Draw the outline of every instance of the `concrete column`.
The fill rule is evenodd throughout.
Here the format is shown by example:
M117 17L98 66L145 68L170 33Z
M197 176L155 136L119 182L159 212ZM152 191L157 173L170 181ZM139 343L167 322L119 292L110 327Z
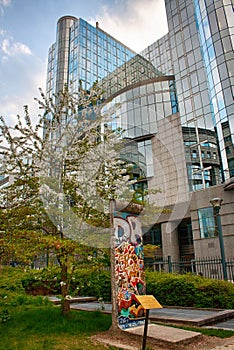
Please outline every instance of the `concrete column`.
M180 256L178 238L178 232L173 222L172 223L168 222L169 223L163 223L161 224L162 236L162 242L163 258L164 260L168 258L168 256L170 256L172 261L178 261L180 260Z

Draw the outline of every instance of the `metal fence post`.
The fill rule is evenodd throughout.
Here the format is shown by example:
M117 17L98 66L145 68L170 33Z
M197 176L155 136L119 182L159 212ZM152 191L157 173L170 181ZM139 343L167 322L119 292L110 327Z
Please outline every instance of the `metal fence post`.
M172 273L172 265L171 256L168 256L168 269L169 273Z

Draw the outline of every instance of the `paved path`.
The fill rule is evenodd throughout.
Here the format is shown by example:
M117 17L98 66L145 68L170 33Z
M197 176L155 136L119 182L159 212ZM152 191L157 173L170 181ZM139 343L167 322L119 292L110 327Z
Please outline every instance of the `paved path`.
M164 308L160 309L156 309L150 310L150 318L152 321L163 322L167 322L182 323L195 326L208 326L212 325L212 328L219 328L233 330L234 332L234 310L210 310L187 308ZM97 302L90 302L84 303L72 303L70 308L91 311L96 310L101 310L101 304ZM103 312L107 313L111 313L112 307L110 303L105 303ZM231 319L224 321L229 318Z
M150 310L150 320L153 321L166 323L169 322L186 324L196 326L201 326L209 328L224 329L234 331L234 310L211 310L187 308L177 308L167 307L169 308L156 309ZM148 334L148 338L152 338L160 343L168 344L170 348L173 344L177 345L184 344L197 339L202 335L198 332L192 332L180 329L153 324L149 324ZM105 313L111 313L112 307L111 303L104 303L104 309L102 309L102 305L92 297L79 297L71 299L71 309L90 311L100 310ZM210 350L234 350L234 338L226 339L223 345L218 345ZM128 332L142 337L144 327L135 327L137 328L125 330ZM106 344L118 346L126 350L133 350L136 349L129 345L129 346L118 344L114 340L112 344L110 340L106 340ZM50 300L56 304L61 301L55 297L50 297ZM99 340L105 343L105 340L101 339Z

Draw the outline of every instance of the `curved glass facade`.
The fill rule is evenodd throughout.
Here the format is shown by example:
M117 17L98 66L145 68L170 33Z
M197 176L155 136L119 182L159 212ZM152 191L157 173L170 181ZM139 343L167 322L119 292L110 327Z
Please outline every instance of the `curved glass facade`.
M116 129L118 127L125 130L123 137L133 139L157 133L157 122L162 119L178 111L178 106L177 101L175 98L175 89L174 82L171 77L163 77L159 78L156 78L137 84L130 85L126 90L120 90L117 96L114 97L107 105L104 109L114 108L115 112L113 116L114 120L113 122Z
M203 182L203 188L208 187L205 179L207 172L207 162L203 155L203 146L204 140L201 134L202 128L207 135L207 142L212 142L212 135L216 134L218 154L221 154L217 158L220 162L220 170L221 176L217 176L215 181L210 182L211 186L223 182L234 175L234 149L233 145L234 137L234 114L233 101L234 91L232 79L233 75L234 20L233 11L233 2L229 0L211 0L207 1L201 0L165 0L169 29L169 33L143 51L143 55L165 74L174 74L176 83L181 123L183 127L193 130L190 135L192 140L196 137L197 151L197 157L195 165L200 167L200 176ZM198 174L188 169L191 190L197 189L197 180ZM186 145L185 151L187 155L191 153ZM186 132L185 143L188 137Z
M207 8L204 0L195 0L195 8L196 20L201 46L202 54L207 75L207 79L210 93L210 98L213 116L214 127L216 128L219 144L224 174L224 179L234 175L234 119L233 96L231 88L231 68L234 64L233 54L232 30L234 31L233 6L229 0L224 3L218 2L211 4Z

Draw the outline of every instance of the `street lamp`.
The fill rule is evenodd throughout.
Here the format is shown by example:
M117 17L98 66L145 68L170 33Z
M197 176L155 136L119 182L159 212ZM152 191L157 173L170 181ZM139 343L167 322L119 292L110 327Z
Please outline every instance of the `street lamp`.
M222 202L223 202L223 199L219 198L214 198L210 200L210 202L212 205L216 216L218 233L220 247L221 257L222 267L224 280L226 280L228 279L227 274L226 261L225 256L225 252L223 238L222 228L220 214L219 214Z

